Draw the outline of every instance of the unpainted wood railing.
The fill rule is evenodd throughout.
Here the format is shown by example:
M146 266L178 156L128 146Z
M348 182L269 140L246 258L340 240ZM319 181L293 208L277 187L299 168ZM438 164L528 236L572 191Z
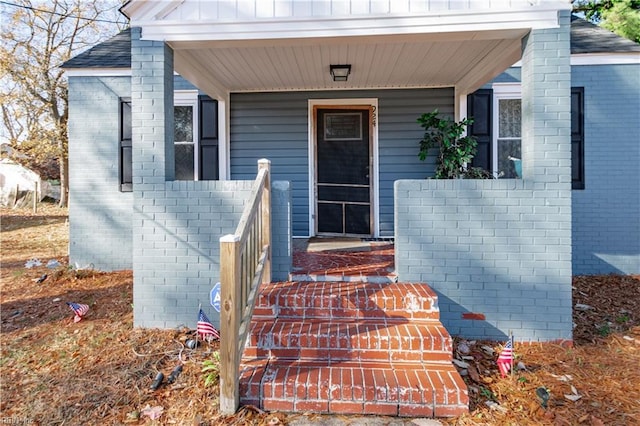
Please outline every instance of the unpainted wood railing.
M258 173L252 189L250 197L234 234L226 235L220 238L220 259L221 309L220 321L221 329L220 352L220 411L225 414L234 414L239 406L239 365L247 336L258 290L260 283L271 282L271 188L270 161L262 158L258 163Z

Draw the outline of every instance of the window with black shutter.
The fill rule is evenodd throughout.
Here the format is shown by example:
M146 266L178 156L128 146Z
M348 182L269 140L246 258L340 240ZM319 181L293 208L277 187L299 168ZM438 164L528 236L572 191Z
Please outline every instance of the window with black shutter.
M507 173L499 173L507 167L501 167L500 163L509 164L500 159L499 151L502 133L495 134L494 123L501 125L503 117L499 116L498 120L494 120L494 114L501 114L503 110L505 117L513 116L513 112L520 116L519 104L515 103L520 99L512 96L504 101L506 107L502 110L499 102L497 111L494 107L494 92L490 89L481 89L468 96L468 116L474 120L469 132L471 136L475 137L478 143L478 151L472 162L472 166L480 167L493 172L497 176L508 178L514 176ZM571 92L571 163L572 189L585 189L584 153L584 87L572 87ZM509 109L509 102L513 103L514 108ZM497 157L499 165L492 161ZM503 120L507 125L509 120ZM508 141L509 138L502 138Z
M176 180L194 180L197 175L197 180L215 180L219 178L218 155L218 124L217 101L207 96L199 96L192 101L183 96L176 103L174 107L174 122L175 166ZM132 192L132 131L131 98L119 98L119 186L121 192Z
M121 98L119 102L119 183L121 192L132 192L132 127L131 102L131 98Z

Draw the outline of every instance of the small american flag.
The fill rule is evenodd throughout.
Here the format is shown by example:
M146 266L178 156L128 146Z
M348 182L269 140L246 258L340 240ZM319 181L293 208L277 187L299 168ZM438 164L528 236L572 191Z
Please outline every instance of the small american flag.
M197 333L204 339L219 339L220 335L219 333L212 324L204 312L200 308L198 317L197 328Z
M72 302L67 302L67 304L74 313L75 314L74 321L75 323L79 322L82 318L88 311L89 310L89 306L85 304L80 304Z
M509 339L500 354L497 361L497 365L502 377L506 376L512 367L513 361L513 336L510 336Z

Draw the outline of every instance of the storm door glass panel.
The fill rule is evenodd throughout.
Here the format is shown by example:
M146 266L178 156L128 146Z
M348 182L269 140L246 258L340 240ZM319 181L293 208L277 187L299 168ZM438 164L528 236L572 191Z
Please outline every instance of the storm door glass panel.
M174 124L175 160L175 180L194 180L194 158L195 150L193 124L194 125L193 106L174 106Z
M497 172L501 178L517 178L521 176L521 99L500 99L498 102L498 128L497 151Z
M369 116L368 110L319 110L317 118L318 129L316 150L317 156L316 164L317 178L317 232L321 234L342 235L370 235L371 231L370 173Z

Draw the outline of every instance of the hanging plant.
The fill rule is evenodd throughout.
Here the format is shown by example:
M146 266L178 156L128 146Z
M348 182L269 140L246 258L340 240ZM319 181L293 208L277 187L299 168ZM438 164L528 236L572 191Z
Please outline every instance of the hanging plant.
M467 168L466 164L470 163L476 152L477 142L472 136L463 136L468 125L472 124L473 120L469 118L456 122L448 118L439 118L437 109L432 112L423 114L417 120L425 130L423 138L420 142L419 159L424 162L431 149L438 149L438 156L435 177L439 179L452 179L466 177L477 178L487 173L481 169L475 168Z

